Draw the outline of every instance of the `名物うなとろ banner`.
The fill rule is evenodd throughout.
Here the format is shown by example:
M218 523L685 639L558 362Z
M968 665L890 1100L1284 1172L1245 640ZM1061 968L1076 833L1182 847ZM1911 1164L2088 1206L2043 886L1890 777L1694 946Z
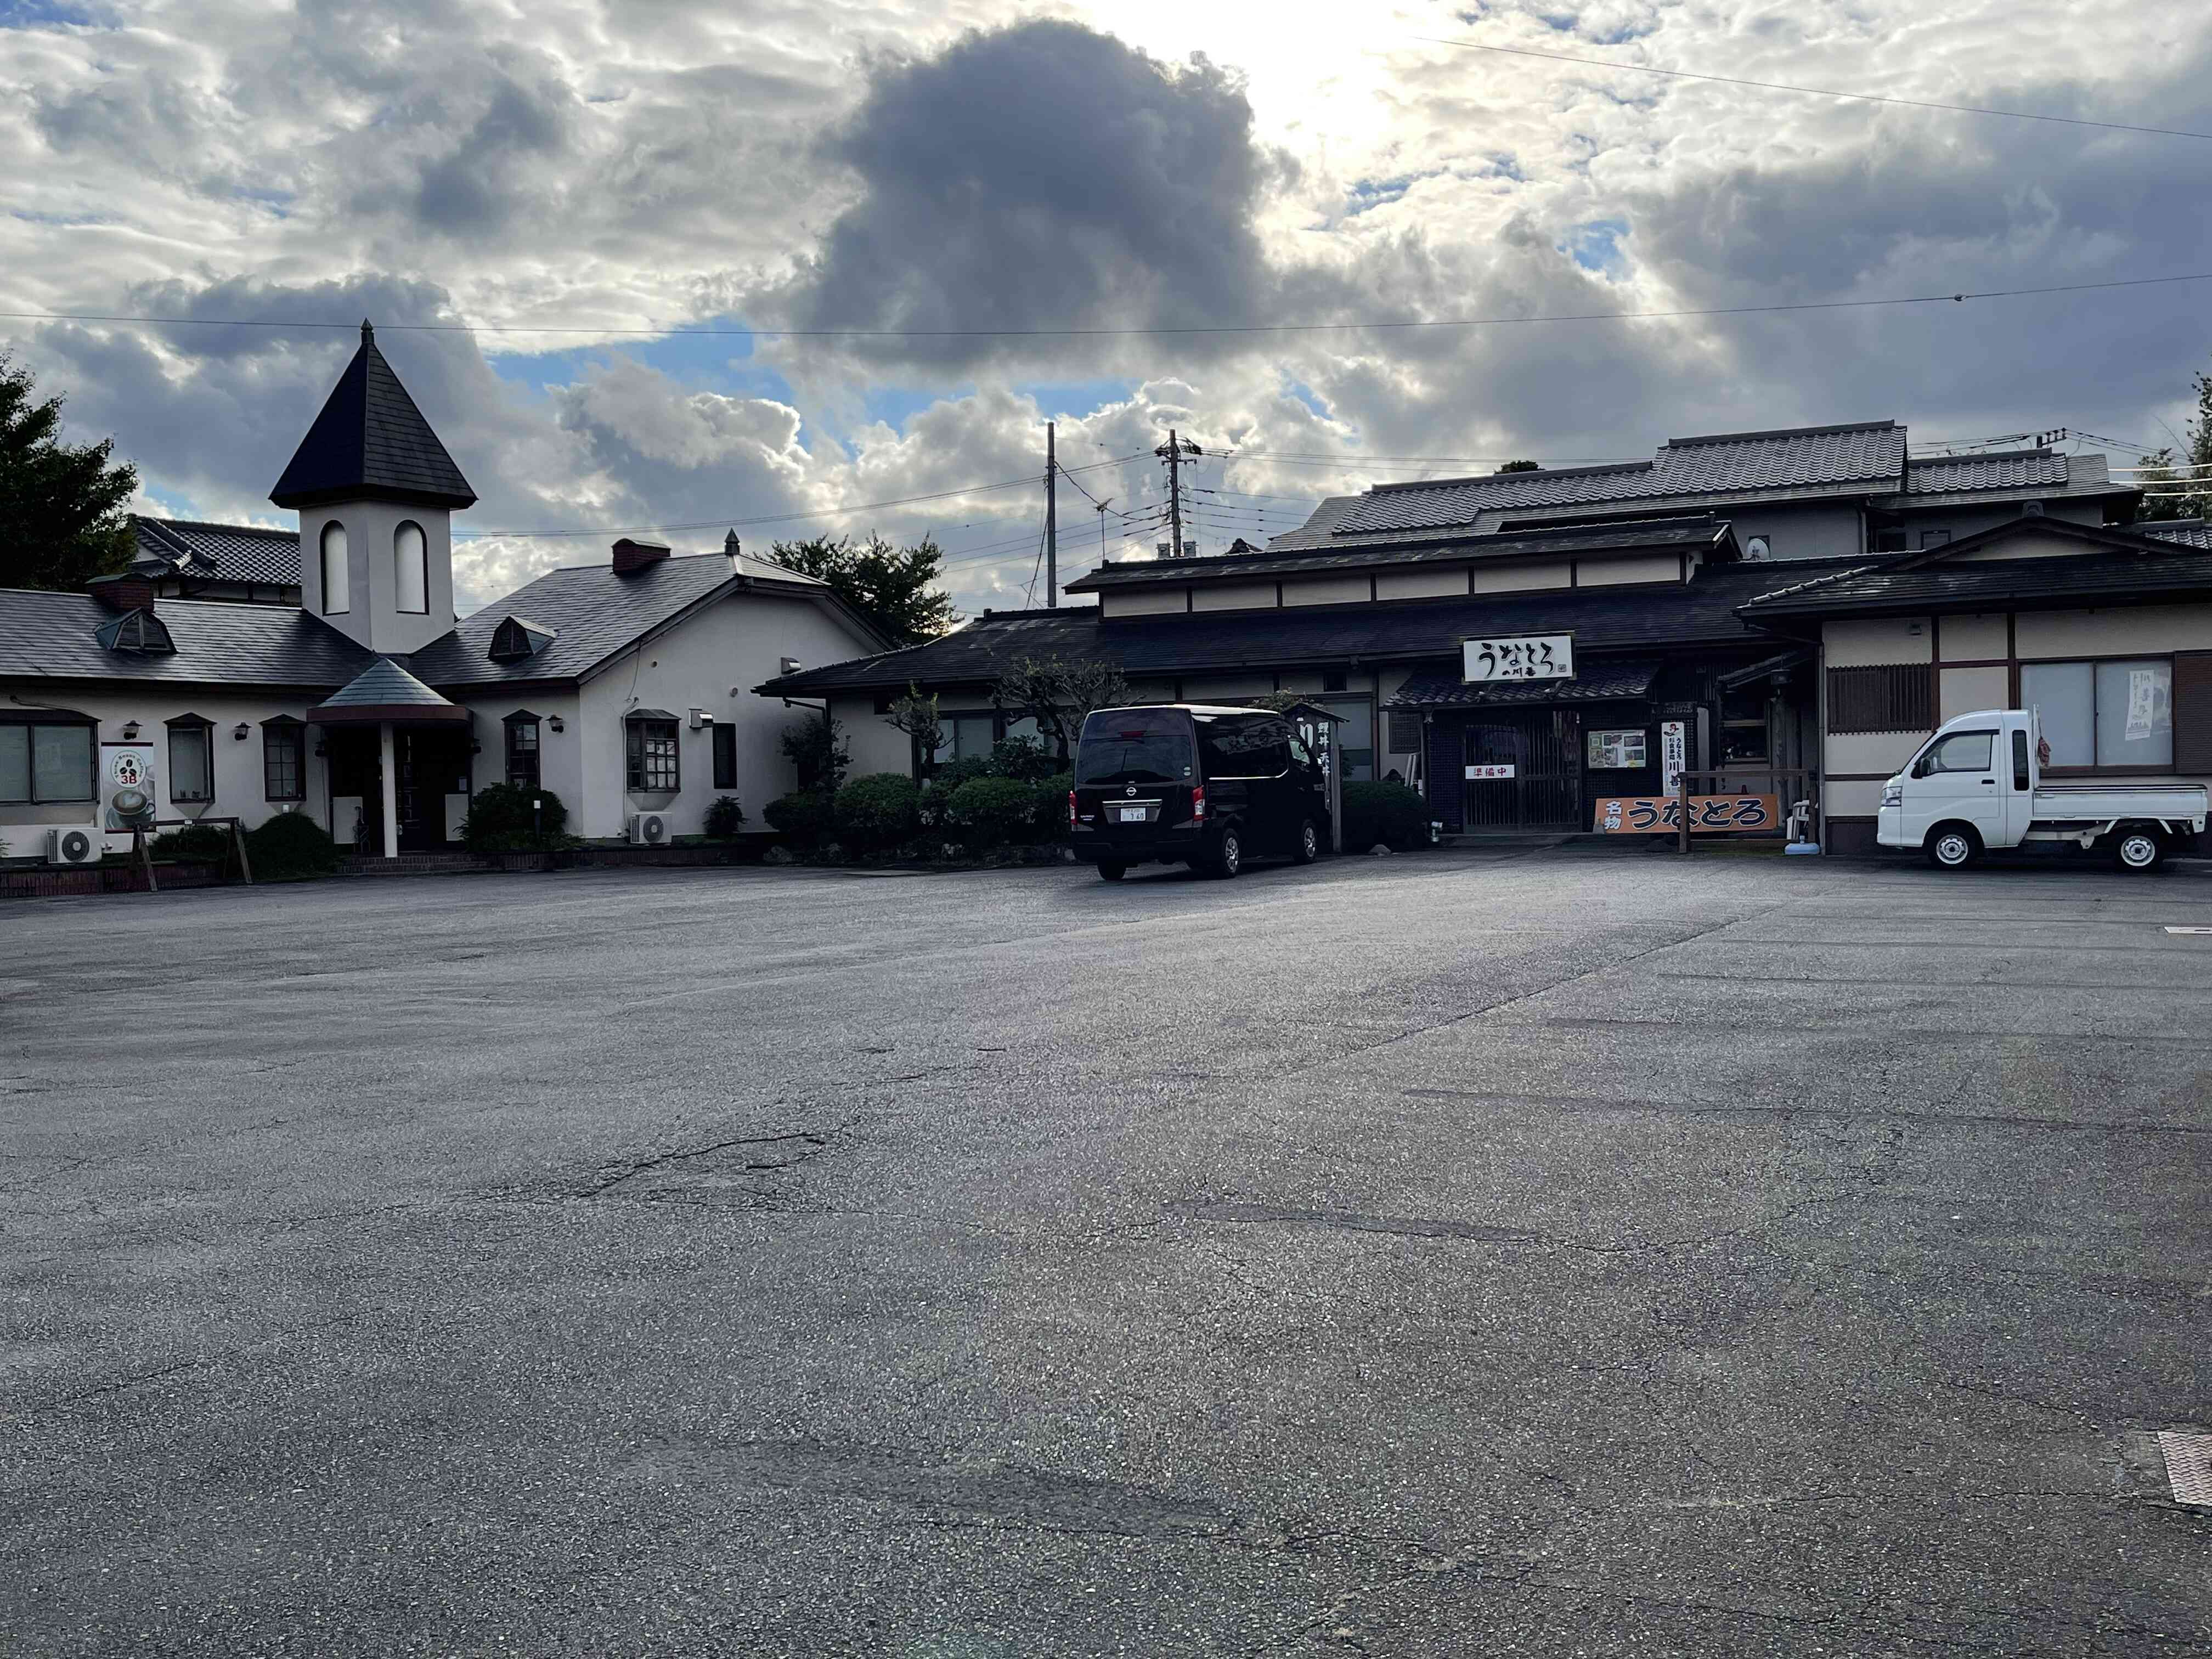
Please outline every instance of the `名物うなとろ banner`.
M1774 831L1782 827L1777 795L1715 795L1690 797L1690 830L1693 833ZM1595 830L1606 833L1652 833L1680 831L1680 797L1599 797L1595 806Z

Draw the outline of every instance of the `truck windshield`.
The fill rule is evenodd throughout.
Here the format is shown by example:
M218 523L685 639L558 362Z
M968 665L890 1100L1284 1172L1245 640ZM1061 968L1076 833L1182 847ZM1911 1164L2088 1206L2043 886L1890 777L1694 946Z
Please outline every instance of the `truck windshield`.
M1077 784L1172 783L1190 780L1194 763L1190 717L1179 710L1138 709L1100 712L1087 718L1080 734L1076 764Z

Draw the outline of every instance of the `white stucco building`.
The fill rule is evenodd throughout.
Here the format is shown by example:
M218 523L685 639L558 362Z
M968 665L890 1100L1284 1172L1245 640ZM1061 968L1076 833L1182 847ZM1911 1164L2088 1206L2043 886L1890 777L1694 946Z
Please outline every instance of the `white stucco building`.
M819 581L742 554L732 534L720 554L674 557L662 544L625 538L608 562L554 571L464 620L453 616L450 520L475 495L380 352L365 322L361 346L270 495L275 505L299 514L298 605L176 598L176 571L152 558L81 593L0 589L0 838L10 857L40 857L56 829L93 827L111 839L129 828L114 799L118 775L149 781L149 815L159 822L303 812L364 853L439 848L453 842L472 793L492 781L525 782L555 792L568 808L569 832L595 840L623 837L637 813L660 814L671 836L696 833L716 796L737 795L757 825L761 806L797 782L777 741L794 715L751 696L750 687L800 665L846 659L887 644Z

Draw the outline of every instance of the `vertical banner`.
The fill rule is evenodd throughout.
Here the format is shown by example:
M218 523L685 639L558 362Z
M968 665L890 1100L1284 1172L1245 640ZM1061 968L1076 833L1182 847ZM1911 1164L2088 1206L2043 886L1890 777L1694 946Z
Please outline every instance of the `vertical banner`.
M149 829L155 819L155 746L150 743L112 743L101 744L100 800L102 809L102 828L108 832L127 832L133 829Z
M1668 720L1661 723L1662 786L1662 793L1671 797L1679 793L1682 776L1686 766L1686 723L1681 720Z

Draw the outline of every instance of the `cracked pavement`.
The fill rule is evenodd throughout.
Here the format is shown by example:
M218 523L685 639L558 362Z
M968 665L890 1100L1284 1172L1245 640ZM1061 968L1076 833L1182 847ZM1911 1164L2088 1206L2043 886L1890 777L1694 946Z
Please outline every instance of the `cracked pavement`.
M2212 872L1915 867L1559 852L1340 860L1222 883L1052 869L883 879L800 870L588 872L368 882L9 905L0 993L0 1647L13 1654L843 1654L935 1659L1123 1655L2160 1655L2212 1651L2212 1512L2171 1502L2155 1431L2212 1428L2203 1334L2212 1320L2212 940L2161 930L2212 922Z

